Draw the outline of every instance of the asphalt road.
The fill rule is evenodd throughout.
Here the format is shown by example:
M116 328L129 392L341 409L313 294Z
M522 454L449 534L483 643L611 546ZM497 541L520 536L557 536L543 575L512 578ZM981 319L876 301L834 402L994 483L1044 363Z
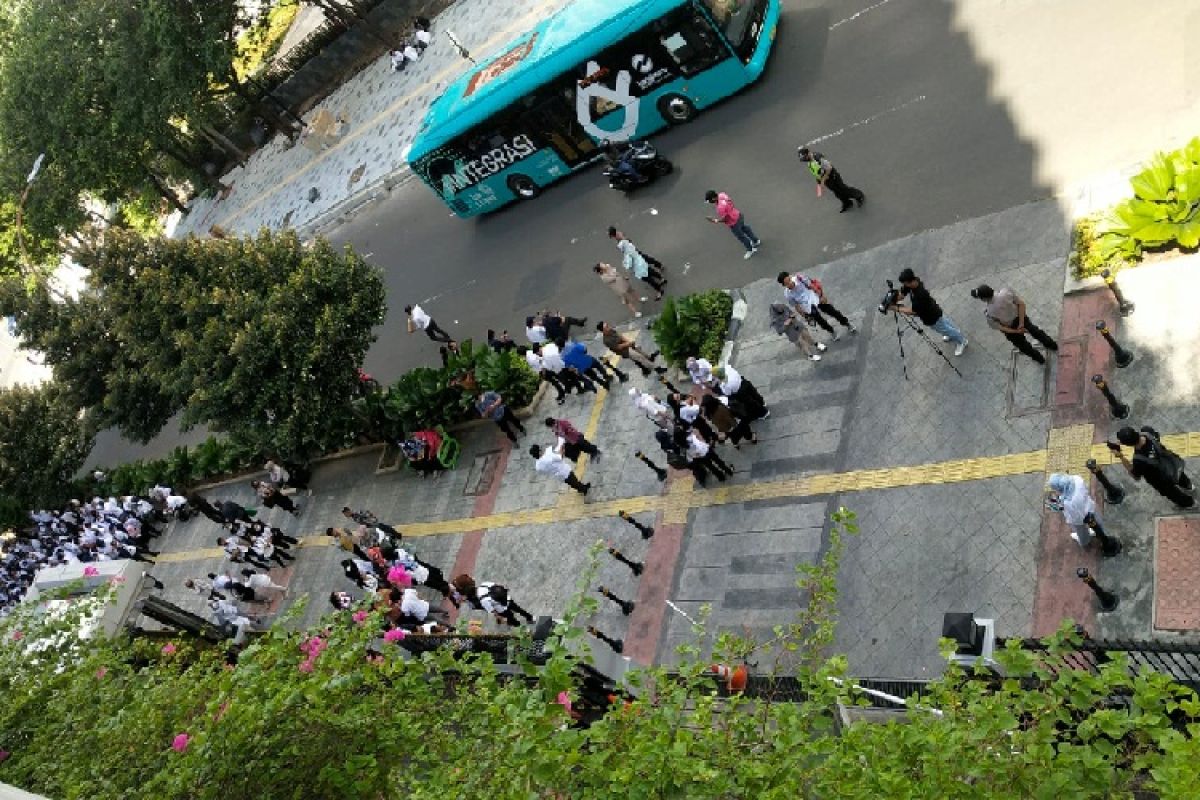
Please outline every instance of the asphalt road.
M609 190L595 167L559 183L534 200L477 220L458 220L423 186L411 180L357 215L330 238L351 244L385 272L391 310L364 367L386 383L416 365L437 363L437 347L420 334L406 335L403 306L418 301L454 336L481 339L488 328L509 329L519 340L524 317L547 306L596 319L626 320L628 314L589 269L594 262L617 257L605 232L614 223L667 265L671 293L738 285L926 230L1061 193L1086 176L1127 165L1200 130L1200 66L1188 54L1200 37L1200 5L1188 0L960 0L787 0L774 52L763 80L682 127L657 135L654 143L678 166L675 173L628 198ZM867 207L842 215L833 196L816 199L811 179L794 154L798 145L812 142L838 166L847 182L866 191ZM705 223L704 191L713 187L730 193L765 244L757 257L744 262L741 247L725 229ZM91 463L160 455L178 443L203 437L168 431L145 447L134 447L108 431L100 436Z

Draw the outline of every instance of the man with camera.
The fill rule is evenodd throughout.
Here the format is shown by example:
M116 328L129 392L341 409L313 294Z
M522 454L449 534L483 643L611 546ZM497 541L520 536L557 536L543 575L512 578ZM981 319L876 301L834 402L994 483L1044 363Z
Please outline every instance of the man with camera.
M943 313L941 307L910 268L906 268L897 276L901 286L896 301L887 306L885 310L890 310L918 318L922 324L942 334L944 341L953 341L956 345L954 356L962 356L969 342L951 319ZM910 307L905 307L898 304L898 300L904 297L910 298Z

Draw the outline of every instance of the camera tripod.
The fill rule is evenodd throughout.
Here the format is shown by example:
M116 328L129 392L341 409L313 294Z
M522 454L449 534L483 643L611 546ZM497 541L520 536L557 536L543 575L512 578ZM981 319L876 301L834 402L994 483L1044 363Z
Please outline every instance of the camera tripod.
M962 374L955 365L934 341L927 334L924 327L918 324L906 314L902 315L893 308L892 313L896 326L896 332L905 380L909 380L903 341L903 331L900 324L901 316L910 330L915 331L934 352L938 354L957 375L962 378Z

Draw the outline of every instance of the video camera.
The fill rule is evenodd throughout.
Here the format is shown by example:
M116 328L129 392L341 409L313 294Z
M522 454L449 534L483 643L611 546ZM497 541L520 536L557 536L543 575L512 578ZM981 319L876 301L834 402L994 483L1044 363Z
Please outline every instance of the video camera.
M895 288L892 280L886 280L888 290L881 299L878 308L879 313L886 314L892 306L898 303L900 296L900 291Z

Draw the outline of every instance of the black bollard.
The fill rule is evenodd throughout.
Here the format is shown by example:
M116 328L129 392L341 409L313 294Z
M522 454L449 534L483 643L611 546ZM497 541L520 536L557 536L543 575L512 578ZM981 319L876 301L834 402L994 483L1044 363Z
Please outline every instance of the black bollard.
M1107 325L1105 321L1101 320L1096 322L1095 326L1098 331L1110 346L1114 354L1115 363L1118 368L1123 368L1129 365L1134 359L1133 353L1125 349L1116 341Z
M1103 557L1110 558L1120 554L1123 548L1121 543L1116 539L1108 535L1097 517L1093 514L1088 514L1085 518L1084 522L1101 542Z
M639 576L643 573L644 566L641 562L633 561L628 558L618 549L610 543L607 550L614 558L629 567L635 576Z
M653 461L640 451L636 451L635 456L644 464L655 472L660 481L665 481L668 476L666 470L659 467Z
M1126 491L1120 486L1113 483L1104 473L1102 469L1094 459L1089 459L1086 463L1087 469L1093 474L1104 489L1106 493L1106 502L1111 505L1118 505L1122 503L1126 496Z
M1094 385L1099 389L1109 403L1111 415L1117 419L1124 419L1128 417L1130 413L1130 409L1129 405L1121 402L1114 394L1102 375L1094 375L1091 380Z
M1100 603L1100 610L1103 612L1112 612L1119 606L1119 598L1113 593L1101 588L1086 568L1080 567L1075 574L1094 592Z
M624 600L617 596L604 586L600 586L597 591L603 596L615 603L621 608L623 615L627 616L631 614L635 607L635 602Z
M653 527L646 526L635 519L625 511L622 510L618 512L618 516L626 522L639 530L644 540L650 538L654 535L655 531Z
M623 641L620 639L615 639L608 636L593 626L589 626L587 630L592 635L606 644L617 654L623 653Z
M1118 303L1119 313L1123 316L1129 316L1135 311L1135 304L1125 299L1125 298L1110 270L1106 269L1101 271L1101 276L1112 293Z

